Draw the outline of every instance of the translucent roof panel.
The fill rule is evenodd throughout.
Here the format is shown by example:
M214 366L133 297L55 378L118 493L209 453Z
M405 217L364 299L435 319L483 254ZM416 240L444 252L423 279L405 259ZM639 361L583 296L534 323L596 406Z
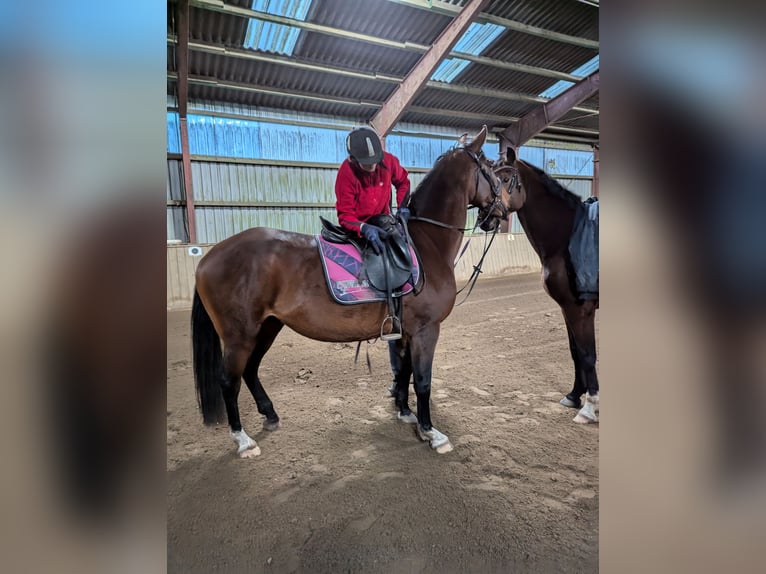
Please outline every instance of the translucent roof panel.
M296 27L268 22L253 17L249 21L244 43L245 48L274 53L292 55L301 30ZM306 19L312 0L253 0L251 9L271 14L293 18L302 21Z
M453 49L455 51L469 53L474 55L478 55L498 37L506 28L490 23L484 24L472 23L457 43ZM441 63L431 77L432 80L448 83L452 82L457 76L471 62L458 58L448 58L441 62Z

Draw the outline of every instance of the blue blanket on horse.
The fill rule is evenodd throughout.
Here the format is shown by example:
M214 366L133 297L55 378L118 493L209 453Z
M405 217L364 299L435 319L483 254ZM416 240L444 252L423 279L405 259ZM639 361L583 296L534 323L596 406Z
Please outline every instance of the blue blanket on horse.
M572 234L569 244L569 251L575 274L575 283L578 295L581 300L598 299L599 284L599 204L597 199L589 198L583 205L582 209L577 210Z

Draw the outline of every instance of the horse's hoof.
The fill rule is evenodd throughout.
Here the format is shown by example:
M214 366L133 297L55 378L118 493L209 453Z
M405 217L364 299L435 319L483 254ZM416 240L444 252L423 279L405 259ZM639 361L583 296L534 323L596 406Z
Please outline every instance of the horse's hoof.
M251 458L260 455L261 451L256 442L244 432L244 429L239 431L230 431L230 434L238 446L237 453L240 458Z
M433 427L428 431L423 431L419 424L416 428L418 436L421 440L429 442L432 449L434 449L441 454L451 451L452 448L448 437Z
M263 423L263 429L267 431L274 431L278 430L280 425L279 420L274 421L264 420Z
M416 415L415 415L411 412L406 415L402 415L401 413L397 413L397 418L402 422L412 424L417 424L418 421Z
M438 454L445 454L454 450L453 445L449 442L447 442L447 443L435 449Z
M261 454L261 450L257 445L252 448L247 449L238 453L239 457L243 459L246 458L253 458L258 456Z
M592 419L582 415L582 414L579 413L572 419L574 423L585 424L597 423L599 421L596 419Z
M576 401L578 402L573 401L567 397L566 396L560 400L559 403L563 406L569 408L574 408L578 409L582 407L581 401Z

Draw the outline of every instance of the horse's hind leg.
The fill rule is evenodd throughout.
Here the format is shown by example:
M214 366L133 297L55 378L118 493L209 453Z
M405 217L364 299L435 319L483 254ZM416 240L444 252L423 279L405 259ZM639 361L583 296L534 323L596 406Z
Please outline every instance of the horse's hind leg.
M580 353L578 352L572 329L567 322L566 324L569 342L571 356L573 361L575 374L574 384L571 392L559 401L562 406L580 409L582 405L581 397L586 391L586 387L583 378L582 371L580 367Z
M256 403L258 412L265 417L263 424L264 430L275 431L279 426L279 417L275 411L272 403L264 389L258 376L258 371L261 361L284 325L279 320L273 317L269 317L263 323L257 335L255 347L246 365L243 377Z
M231 436L237 444L239 457L246 458L260 455L260 450L256 443L243 429L241 424L238 406L238 396L241 386L241 380L251 349L238 345L226 345L224 351L224 377L221 383L221 387L229 423Z

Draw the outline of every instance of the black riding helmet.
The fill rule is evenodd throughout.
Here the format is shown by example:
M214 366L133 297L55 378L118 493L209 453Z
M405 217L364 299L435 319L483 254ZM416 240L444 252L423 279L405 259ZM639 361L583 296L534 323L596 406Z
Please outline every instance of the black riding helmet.
M369 127L359 127L352 130L348 135L346 139L347 154L361 165L368 166L380 163L383 158L383 152L381 140L375 131Z

